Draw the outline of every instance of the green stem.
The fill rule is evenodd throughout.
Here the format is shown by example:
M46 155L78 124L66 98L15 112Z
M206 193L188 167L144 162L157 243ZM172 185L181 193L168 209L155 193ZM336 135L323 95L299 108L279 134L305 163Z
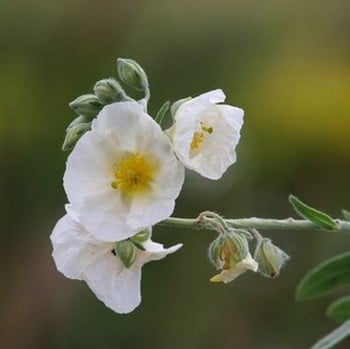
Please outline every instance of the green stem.
M289 218L283 219L274 219L251 217L252 218L232 219L224 219L227 224L232 227L237 228L257 229L264 230L307 230L328 231L350 233L350 221L336 220L337 228L333 230L328 230L320 228L311 222L307 220ZM171 217L157 224L163 226L192 229L201 229L202 227L198 223L198 219L192 218L183 218Z

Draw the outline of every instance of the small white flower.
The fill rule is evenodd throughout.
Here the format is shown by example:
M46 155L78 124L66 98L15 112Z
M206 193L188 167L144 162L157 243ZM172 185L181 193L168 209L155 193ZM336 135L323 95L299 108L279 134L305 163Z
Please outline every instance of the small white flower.
M236 154L235 149L239 141L241 128L243 124L243 116L244 112L242 109L228 105L216 104L224 102L225 96L222 90L218 89L203 94L181 104L175 113L175 124L167 131L172 140L173 148L186 167L193 170L210 179L219 179L230 165L236 161Z
M184 180L184 167L178 160L170 146L168 138L162 131L160 127L150 116L143 112L142 108L137 102L121 102L108 105L102 110L92 124L92 130L86 133L78 142L68 159L64 180L64 185L67 196L78 219L92 235L101 240L108 241L119 241L127 238L144 229L170 216L175 206L175 200L179 194Z
M242 274L243 273L249 270L254 271L252 272L257 272L258 268L258 263L254 260L250 254L249 252L246 257L239 262L235 264L236 263L232 263L229 268L225 269L224 269L218 274L214 276L209 280L212 282L220 282L227 283L232 281Z
M51 239L53 246L53 256L57 269L67 277L73 279L84 280L99 299L108 307L118 313L127 313L132 311L140 304L141 298L140 290L141 276L141 269L144 264L150 261L162 259L168 254L175 252L183 245L178 244L167 249L163 248L163 245L154 242L149 239L142 244L145 251L137 250L137 256L135 261L129 269L126 268L114 251L115 243L100 241L88 234L81 224L77 223L69 216L65 214L57 223L51 235Z

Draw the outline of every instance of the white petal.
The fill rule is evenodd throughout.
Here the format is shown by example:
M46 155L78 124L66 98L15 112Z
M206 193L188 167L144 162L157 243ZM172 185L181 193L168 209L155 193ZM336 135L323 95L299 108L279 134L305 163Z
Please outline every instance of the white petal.
M85 197L91 194L108 188L112 191L111 184L114 178L113 175L114 166L120 157L119 147L116 139L112 137L102 137L91 130L81 137L67 160L66 170L64 176L64 187L69 201L73 203L81 203ZM113 148L118 150L113 153Z
M110 138L117 138L120 145L127 151L135 151L138 147L140 129L142 130L143 127L150 128L150 124L153 120L146 114L144 112L141 106L135 102L119 102L110 104L104 107L92 124L92 129L103 136L109 138L110 131L114 133Z
M90 233L98 239L105 241L119 241L127 238L133 235L136 231L130 227L124 217L128 216L130 208L130 203L123 199L121 195L118 191L114 190L110 191L108 189L89 196L83 202L81 206L80 216L81 223L87 228ZM143 228L149 225L145 224Z
M246 270L250 270L257 273L259 265L258 264L252 257L249 252L248 255L239 263L241 267L245 268Z
M84 279L95 294L97 298L101 300L106 306L118 313L128 313L134 310L141 302L140 286L141 280L141 269L142 265L137 261L132 265L130 269L125 268L119 258L111 253L99 258L85 270Z
M147 241L143 243L143 247L145 248L146 252L141 252L143 261L145 263L149 261L158 260L165 258L167 255L175 252L180 249L183 245L184 244L177 244L168 248L164 248L163 244L156 243L151 240L147 240Z
M249 252L248 255L241 261L229 269L225 269L220 272L220 274L214 276L211 280L211 281L215 282L219 282L228 283L232 281L245 272L249 270L256 272L258 269L258 264L251 256Z
M100 242L95 239L86 232L81 225L77 223L67 215L64 215L57 223L50 237L53 245L53 256L57 269L65 275L66 277L81 280L85 269L95 261L99 256L104 255L107 251L111 251L113 245Z
M220 89L215 89L217 90L210 91L202 94L182 104L177 111L175 117L176 121L178 121L178 118L185 118L192 117L197 114L201 113L208 105L212 104L221 103L225 101L225 96L224 92Z

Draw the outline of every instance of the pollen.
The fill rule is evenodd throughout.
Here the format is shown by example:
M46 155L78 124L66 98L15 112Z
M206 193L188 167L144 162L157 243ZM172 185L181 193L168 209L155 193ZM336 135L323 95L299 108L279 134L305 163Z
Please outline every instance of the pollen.
M198 149L201 143L203 143L206 134L210 134L209 135L213 133L213 127L205 125L203 122L200 122L200 131L198 131L194 132L192 140L190 146L190 150L192 151Z
M131 154L123 157L121 159L116 165L114 173L115 180L111 184L112 188L120 191L124 194L130 194L141 193L147 190L153 180L154 173L154 169L151 163L146 159L142 156L138 154Z

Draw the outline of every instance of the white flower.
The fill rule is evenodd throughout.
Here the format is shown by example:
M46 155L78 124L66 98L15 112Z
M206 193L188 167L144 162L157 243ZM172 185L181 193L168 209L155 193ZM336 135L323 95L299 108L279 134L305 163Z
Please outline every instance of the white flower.
M257 272L258 268L258 263L254 260L250 254L249 252L246 257L239 262L235 264L235 263L231 264L229 268L228 269L224 269L218 274L214 276L209 280L212 282L220 282L227 283L232 281L242 274L243 273L249 270L256 272Z
M236 154L235 149L239 141L241 128L243 123L243 110L234 106L215 104L224 102L225 96L222 90L218 89L203 94L188 101L181 104L175 113L175 124L167 131L172 140L173 148L186 167L193 170L210 179L219 179L230 165L236 161Z
M168 254L175 252L183 245L178 244L165 250L162 245L149 240L143 243L144 252L137 248L137 256L135 261L129 269L126 268L114 251L115 243L100 241L87 233L83 226L76 222L66 214L57 223L52 233L51 238L53 246L53 256L57 269L67 277L73 279L84 280L99 299L108 307L118 313L127 313L132 311L139 305L141 300L140 287L142 266L149 261L162 259Z
M67 196L79 220L94 237L106 241L117 241L125 239L144 229L170 216L175 206L175 200L179 194L184 180L184 167L177 159L169 143L168 137L164 134L158 124L148 115L144 113L140 105L135 102L120 102L108 105L102 110L92 124L92 130L86 133L78 142L68 159L64 180L64 185Z

